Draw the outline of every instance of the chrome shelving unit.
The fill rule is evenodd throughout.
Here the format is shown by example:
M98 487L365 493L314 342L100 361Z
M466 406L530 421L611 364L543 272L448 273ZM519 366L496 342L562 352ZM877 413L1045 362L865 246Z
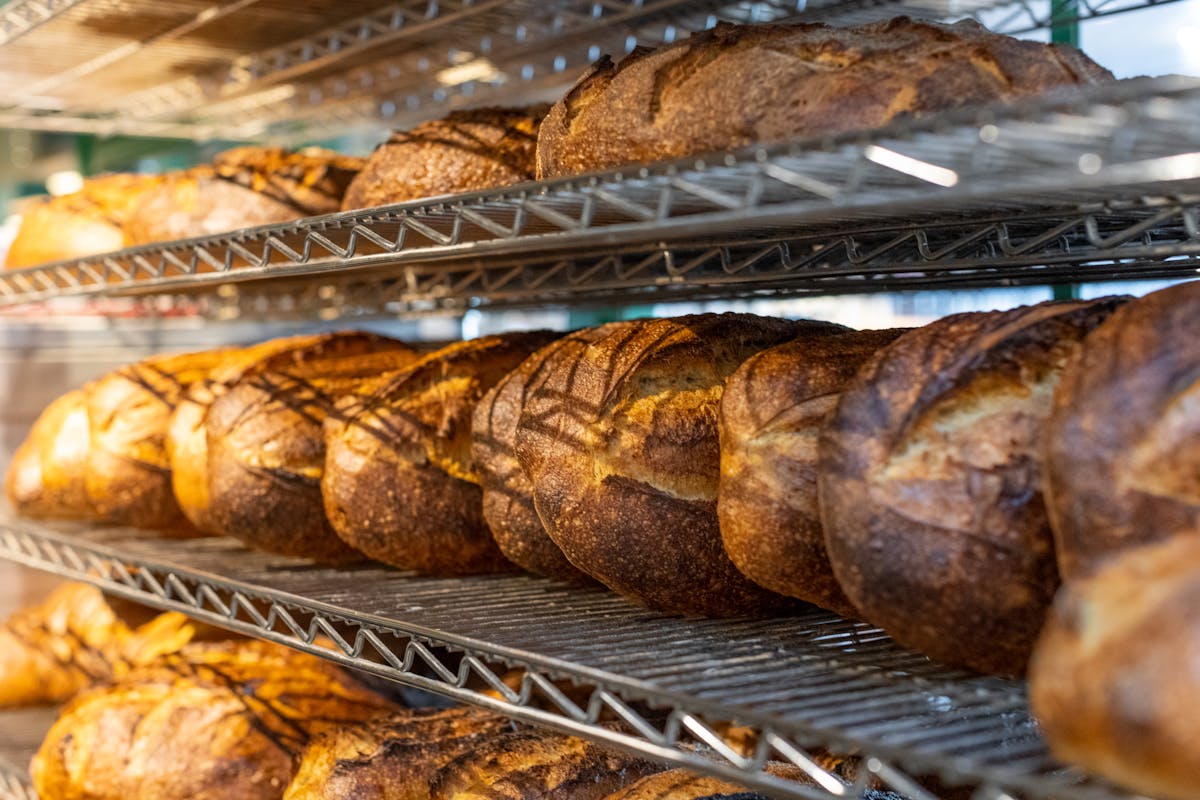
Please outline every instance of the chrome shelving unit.
M52 708L33 708L0 711L0 800L38 800L29 779L29 763L57 716L57 710Z

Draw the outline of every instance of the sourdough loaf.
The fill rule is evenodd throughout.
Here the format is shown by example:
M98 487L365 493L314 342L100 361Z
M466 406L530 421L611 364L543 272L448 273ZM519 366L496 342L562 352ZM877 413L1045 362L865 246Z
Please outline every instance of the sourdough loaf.
M1200 681L1195 666L1200 660L1200 538L1191 533L1117 553L1089 574L1068 580L1057 597L1030 664L1030 701L1041 731L1055 756L1122 784L1140 794L1174 800L1200 799Z
M828 552L836 577L855 609L904 644L946 663L998 674L1021 674L1058 582L1052 540L1041 495L1041 444L1054 386L1073 347L1123 301L1109 298L1090 302L1048 303L1006 311L954 315L907 333L877 354L847 387L821 437L819 491Z
M6 474L5 493L17 512L27 516L57 518L88 518L93 512L87 497L85 478L90 442L86 389L71 391L53 401L36 420L28 435L15 453Z
M326 518L321 495L321 480L326 459L322 424L339 397L364 380L369 380L417 360L418 354L400 341L352 334L356 356L344 355L332 344L300 362L268 370L256 370L238 380L210 405L205 427L208 456L208 518L215 530L263 550L329 562L356 560L362 556L337 537Z
M534 106L526 108L484 108L454 112L442 119L425 122L410 130L394 132L369 158L346 192L343 207L347 210L371 207L443 195L500 187L534 179L537 129L549 106Z
M868 358L903 332L899 330L840 332L819 329L749 358L727 381L720 410L721 473L717 508L725 551L744 575L770 590L852 616L857 614L833 576L826 551L817 498L817 442L822 428L837 401L840 391Z
M1200 281L1173 286L1128 303L1086 339L1065 369L1055 397L1046 437L1046 500L1056 538L1059 567L1065 577L1088 571L1113 552L1144 542L1180 535L1196 535L1200 528L1200 356Z
M757 143L878 127L897 117L1029 96L1058 87L1091 84L1112 79L1111 74L1074 49L992 34L972 20L946 25L900 18L845 29L818 24L735 25L724 23L677 43L652 50L639 48L616 64L606 57L595 64L549 112L540 129L537 150L538 177L543 179L623 165L725 150Z
M615 329L559 363L525 402L517 434L517 455L532 484L536 509L551 538L575 566L628 598L656 609L711 615L752 614L783 599L759 588L739 573L722 548L716 512L719 465L717 411L725 378L756 352L795 337L804 327L817 325L735 314L705 315L642 321Z
M559 335L542 331L483 337L447 346L396 372L366 383L344 398L326 424L326 460L322 486L327 516L343 541L372 558L397 567L435 574L471 574L512 568L499 551L483 521L479 469L471 453L471 415L482 395L534 351Z

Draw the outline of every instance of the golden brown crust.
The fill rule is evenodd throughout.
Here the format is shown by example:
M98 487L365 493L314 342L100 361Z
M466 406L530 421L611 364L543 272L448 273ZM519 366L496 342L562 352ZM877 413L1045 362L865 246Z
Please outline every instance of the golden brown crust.
M533 106L525 108L485 108L453 112L443 119L425 122L408 131L397 131L368 158L364 167L346 192L342 208L347 210L371 207L442 195L483 190L533 180L537 129L549 106Z
M608 796L603 800L769 800L766 796L739 784L717 777L699 774L685 769L672 769L646 776ZM808 786L816 786L798 767L778 762L769 762L764 769L768 774Z
M470 425L473 409L485 392L535 350L559 335L544 331L484 337L450 345L397 372L365 384L344 398L326 424L327 459L322 486L327 516L341 539L370 557L396 567L434 574L469 574L510 569L483 522L479 470L471 454Z
M31 773L38 796L63 800L158 800L173 797L195 800L261 800L281 797L294 771L294 760L314 734L388 713L396 709L324 661L259 641L194 646L135 673L118 685L86 692L67 705L32 762Z
M526 570L549 577L588 583L592 579L572 564L548 535L534 507L532 486L517 457L515 448L519 421L525 402L562 360L573 357L589 344L627 323L615 323L576 332L550 343L526 359L487 393L475 409L472 424L472 454L480 468L483 517L495 541L506 558Z
M430 785L439 769L495 736L512 729L512 723L507 718L476 709L455 708L443 710L404 710L385 718L358 725L339 727L318 737L306 748L295 776L283 800L428 800Z
M1148 796L1185 800L1200 798L1200 682L1193 671L1200 647L1200 537L1185 535L1121 552L1098 566L1094 574L1069 580L1056 599L1030 664L1030 702L1043 734L1057 757L1092 771Z
M998 674L1021 674L1058 581L1052 541L1041 497L1041 439L1054 385L1072 348L1122 301L1109 298L1090 302L1049 303L1007 311L953 315L903 335L866 365L845 391L820 440L819 493L828 551L837 579L853 605L900 642L944 662Z
M761 586L853 617L858 615L836 581L826 551L817 498L817 439L843 388L867 359L903 332L897 329L854 332L816 331L751 357L727 380L720 410L721 470L718 509L722 539L727 553L741 572Z
M538 177L543 179L617 166L731 149L756 143L877 127L899 116L1012 99L1044 92L1055 87L1096 83L1112 79L1111 74L1074 49L993 35L971 20L948 25L901 18L844 29L817 24L735 25L723 23L678 43L653 50L637 50L615 66L607 57L596 64L548 114L540 130L537 152Z
M182 614L166 613L152 619L134 631L119 619L98 589L85 584L69 583L56 588L42 604L16 613L0 626L0 707L62 703L89 686L121 678L131 670L182 648L192 636L194 630Z
M5 493L18 513L28 516L56 518L87 518L93 514L86 492L85 476L90 442L86 390L71 390L51 403L38 418L11 461L5 480Z
M100 518L123 524L154 529L168 536L188 536L196 533L181 512L173 494L165 440L171 413L190 385L202 380L233 351L215 350L195 353L154 357L116 370L87 386L87 404L91 438L85 478L88 500Z
M313 351L303 361L273 369L256 370L237 381L210 405L206 425L209 491L209 518L215 530L267 551L331 562L356 560L362 557L338 538L325 516L320 485L326 459L322 425L340 395L356 384L415 361L419 354L399 341L363 334L351 334L334 338Z
M1200 353L1191 345L1200 339L1200 281L1173 286L1128 303L1086 339L1067 366L1055 396L1046 442L1046 501L1056 539L1059 567L1065 577L1087 572L1109 555L1130 546L1178 535L1195 535L1200 528L1200 394Z
M362 165L362 160L319 149L295 151L264 147L241 147L219 154L211 165L171 174L161 187L144 195L139 201L127 227L130 244L144 244L221 233L247 227L284 222L339 211L344 192Z
M716 513L719 466L717 412L724 379L753 353L795 337L805 324L745 315L706 315L643 321L620 326L558 365L526 401L517 432L517 456L533 484L536 509L552 539L574 565L623 595L654 609L713 615L738 615L759 611L783 600L757 587L738 572L722 548Z

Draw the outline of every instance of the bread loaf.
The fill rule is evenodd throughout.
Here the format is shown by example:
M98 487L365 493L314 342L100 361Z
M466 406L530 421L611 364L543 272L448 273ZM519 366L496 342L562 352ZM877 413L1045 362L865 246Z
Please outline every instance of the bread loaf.
M1064 370L1048 424L1046 442L1046 500L1056 538L1059 567L1065 577L1087 572L1110 554L1140 543L1181 535L1196 535L1200 528L1200 370L1200 281L1173 286L1128 303L1087 338Z
M164 613L133 631L116 615L99 590L86 584L68 583L56 588L41 605L15 613L0 626L0 707L62 703L89 686L121 678L132 670L161 656L178 651L190 640L194 630L182 614Z
M20 228L8 251L5 266L11 270L55 261L80 258L122 249L128 242L125 230L137 204L143 195L158 188L164 180L160 177L129 174L114 174L87 179L80 191L38 202L23 212Z
M672 769L646 776L608 796L605 800L770 800L767 796L754 791L742 785L717 777L699 774L685 769ZM765 771L772 775L808 786L816 786L800 769L794 766L777 762L767 763Z
M342 358L337 347L330 346L329 357L312 357L294 365L247 374L213 402L208 411L205 436L208 453L208 518L215 530L266 551L330 562L356 560L362 556L337 537L325 516L320 487L326 457L322 426L338 397L362 381L396 369L417 359L418 354L400 341L371 337L361 341L366 353Z
M1111 74L1074 49L992 34L972 20L946 25L898 17L889 21L845 28L814 24L735 25L723 23L676 43L653 50L638 48L616 65L606 57L597 62L549 112L540 129L537 150L537 175L542 179L618 166L732 149L756 143L874 128L898 117L1036 95L1056 87L1092 84L1113 79Z
M158 530L167 536L188 536L196 533L181 512L173 494L166 450L166 435L171 413L190 385L202 380L231 353L228 349L155 357L113 371L87 387L87 407L90 426L90 444L85 475L87 499L100 517L113 522Z
M822 428L837 401L840 391L868 358L903 332L897 329L839 333L820 329L751 357L727 381L720 410L721 470L717 509L725 551L743 574L764 588L851 616L858 615L833 576L826 551L817 498L817 442Z
M14 455L6 474L5 493L17 512L26 516L60 518L86 518L93 513L87 498L85 479L90 437L87 409L87 395L85 390L72 390L51 403L36 420L29 434Z
M168 797L195 800L279 800L294 773L294 760L314 734L392 712L396 709L322 660L260 641L190 646L183 653L136 672L118 685L87 691L66 706L32 761L31 774L38 796L50 800L163 800Z
M305 750L295 777L284 796L285 800L429 800L431 784L438 770L496 736L512 729L512 723L504 717L475 709L455 708L443 710L404 710L385 718L357 725L339 727L316 738Z
M169 175L161 186L140 198L127 227L127 235L131 244L145 244L220 233L242 228L291 221L299 218L335 212L339 209L345 190L362 165L362 160L315 148L295 152L268 147L240 147L219 154L212 164Z
M1043 735L1058 758L1094 772L1147 796L1184 800L1200 799L1200 676L1196 672L1200 648L1200 536L1185 534L1120 553L1097 565L1094 573L1067 581L1057 597L1030 664L1030 701Z
M518 425L526 399L562 361L576 357L590 343L629 324L619 322L579 331L550 343L526 359L488 392L475 409L472 424L472 456L480 468L483 517L495 541L506 558L526 570L548 577L581 582L591 581L590 577L573 565L548 535L534 506L532 485L518 461L515 449Z
M324 362L360 356L379 346L380 338L368 334L337 333L275 339L231 353L202 380L191 385L176 407L169 422L166 443L174 495L184 514L198 530L208 533L221 532L209 514L207 426L208 411L213 402L241 378L255 373L302 368L304 364L316 360Z
M737 571L722 547L716 512L719 465L717 412L725 378L756 352L795 337L803 327L819 325L734 314L707 314L673 319L649 320L614 329L570 358L563 359L527 399L517 433L517 455L532 484L536 508L551 538L574 565L626 597L655 609L710 615L736 615L756 612L783 600L754 585Z
M471 455L471 415L482 395L535 350L559 335L541 331L490 336L449 345L396 372L366 383L342 401L326 423L327 456L322 486L327 516L343 541L370 557L396 567L434 574L468 574L510 569L483 522L479 469Z
M876 355L845 390L821 438L819 485L821 510L829 556L837 579L854 607L898 641L946 663L998 674L1021 674L1058 582L1052 541L1041 496L1041 444L1053 390L1072 348L1122 301L1110 298L1091 302L1048 303L1006 311L953 315L905 334Z
M453 112L443 119L427 121L408 131L397 131L371 155L346 192L343 208L347 210L371 207L449 194L478 191L533 180L538 126L549 106L533 106L526 108L483 108Z

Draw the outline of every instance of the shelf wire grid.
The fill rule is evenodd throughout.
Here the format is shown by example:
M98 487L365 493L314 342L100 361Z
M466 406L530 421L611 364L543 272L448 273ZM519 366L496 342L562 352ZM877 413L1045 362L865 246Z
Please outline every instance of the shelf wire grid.
M737 153L351 212L203 238L159 244L0 274L0 307L85 295L206 293L213 308L235 308L246 298L268 310L318 300L315 307L338 316L341 298L374 292L389 310L401 313L493 306L599 302L620 291L643 299L826 293L946 286L1101 280L1132 275L1194 277L1200 248L1200 82L1192 78L1125 82L1089 92L902 123L874 132L750 149Z
M961 674L898 647L878 629L805 606L791 616L757 620L688 619L648 613L605 591L512 574L456 579L424 578L375 566L335 569L254 553L226 539L166 540L126 529L29 522L0 516L0 557L100 586L125 597L326 657L336 662L528 721L737 780L785 798L864 797L867 777L914 800L936 798L925 776L934 776L949 786L972 787L976 799L1031 798L1114 800L1127 795L1061 766L1048 755L1027 708L1023 683ZM818 767L812 755L823 748L862 756L863 780L850 787ZM783 782L760 771L767 759L793 762L826 786L822 789ZM749 729L756 744L749 755L726 737L728 723ZM515 669L522 676L519 690L501 679Z
M0 800L37 800L37 796L32 787L29 776L29 764L47 732L57 717L57 708L26 708L0 711L0 784Z

